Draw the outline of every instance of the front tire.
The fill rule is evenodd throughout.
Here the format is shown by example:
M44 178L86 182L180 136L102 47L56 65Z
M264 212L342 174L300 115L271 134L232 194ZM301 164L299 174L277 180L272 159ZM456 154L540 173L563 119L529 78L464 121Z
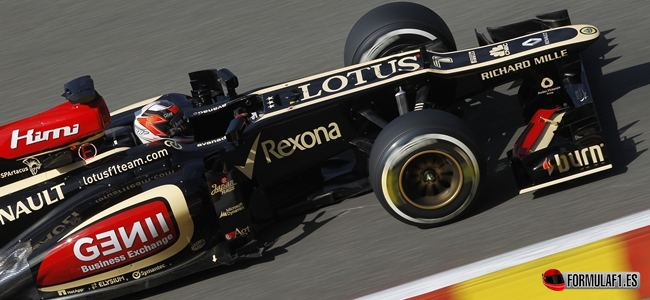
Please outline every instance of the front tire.
M424 228L431 227L454 220L469 208L478 194L485 171L485 159L469 126L459 118L447 112L436 110L424 110L410 112L395 119L384 128L377 138L371 151L369 165L370 181L377 198L385 209L393 216L402 222Z
M436 42L435 50L439 52L456 51L456 46L452 33L442 18L430 9L422 5L408 2L396 2L382 5L369 11L357 21L348 34L344 49L344 62L345 66L356 64L399 53L408 47L432 41Z

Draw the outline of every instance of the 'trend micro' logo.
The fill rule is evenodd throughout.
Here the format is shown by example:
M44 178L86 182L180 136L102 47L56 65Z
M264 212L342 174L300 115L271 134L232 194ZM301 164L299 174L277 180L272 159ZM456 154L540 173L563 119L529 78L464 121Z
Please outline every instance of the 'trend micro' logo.
M550 269L548 270L542 274L543 284L548 288L555 291L560 291L564 290L565 286L564 278L563 278L562 274L559 270L555 269Z

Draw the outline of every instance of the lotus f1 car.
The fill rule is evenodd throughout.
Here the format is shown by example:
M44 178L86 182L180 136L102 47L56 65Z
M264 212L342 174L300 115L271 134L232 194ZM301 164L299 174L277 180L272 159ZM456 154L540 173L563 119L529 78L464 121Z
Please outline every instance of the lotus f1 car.
M599 31L592 25L572 25L566 10L538 15L535 19L487 29L487 34L476 33L479 47L458 51L449 28L436 13L420 5L402 2L383 5L368 12L353 27L344 46L344 68L239 94L237 77L227 69L210 69L190 73L192 95L166 94L159 97L182 106L194 129L194 143L181 144L171 140L142 144L133 136L134 111L154 98L111 113L88 75L65 83L66 102L40 114L0 127L0 299L37 299L91 297L108 298L150 287L208 268L263 254L255 235L275 221L372 190L385 209L397 219L416 226L430 227L454 220L476 202L486 175L482 144L462 118L456 104L470 96L514 80L520 80L519 97L527 127L508 155L520 192L528 192L612 167L579 54L599 38Z

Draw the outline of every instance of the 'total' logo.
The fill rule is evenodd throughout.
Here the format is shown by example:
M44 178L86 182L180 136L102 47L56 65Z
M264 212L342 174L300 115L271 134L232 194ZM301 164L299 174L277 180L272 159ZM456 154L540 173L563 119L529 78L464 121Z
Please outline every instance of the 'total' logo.
M542 274L543 284L548 288L555 291L561 291L565 289L565 284L564 279L561 272L559 270L555 269L550 269L548 270Z

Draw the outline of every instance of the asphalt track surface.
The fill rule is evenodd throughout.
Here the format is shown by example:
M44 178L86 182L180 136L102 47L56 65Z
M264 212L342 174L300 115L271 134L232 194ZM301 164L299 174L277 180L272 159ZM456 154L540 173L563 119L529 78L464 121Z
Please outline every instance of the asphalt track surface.
M468 115L468 120L478 128L489 151L488 187L479 207L468 218L440 228L423 230L401 224L386 213L371 193L282 223L267 238L279 238L263 258L206 271L136 295L140 298L163 299L347 299L361 296L545 240L593 226L650 208L647 143L650 109L650 45L648 41L650 2L637 0L617 1L526 1L506 0L478 1L459 0L455 1L416 1L435 9L448 22L460 49L477 45L472 30L526 19L538 13L568 8L574 23L589 23L597 26L604 35L584 56L592 89L614 161L613 170L532 194L518 195L504 155L520 131L521 122L513 90L506 86L469 100L471 105L481 105L481 113ZM2 123L18 119L60 103L63 83L78 76L89 74L112 110L166 92L189 92L188 72L206 68L228 68L240 77L241 91L317 73L342 66L342 50L347 32L362 14L384 1L249 1L245 2L189 1L121 1L84 2L76 1L0 1L0 119Z

